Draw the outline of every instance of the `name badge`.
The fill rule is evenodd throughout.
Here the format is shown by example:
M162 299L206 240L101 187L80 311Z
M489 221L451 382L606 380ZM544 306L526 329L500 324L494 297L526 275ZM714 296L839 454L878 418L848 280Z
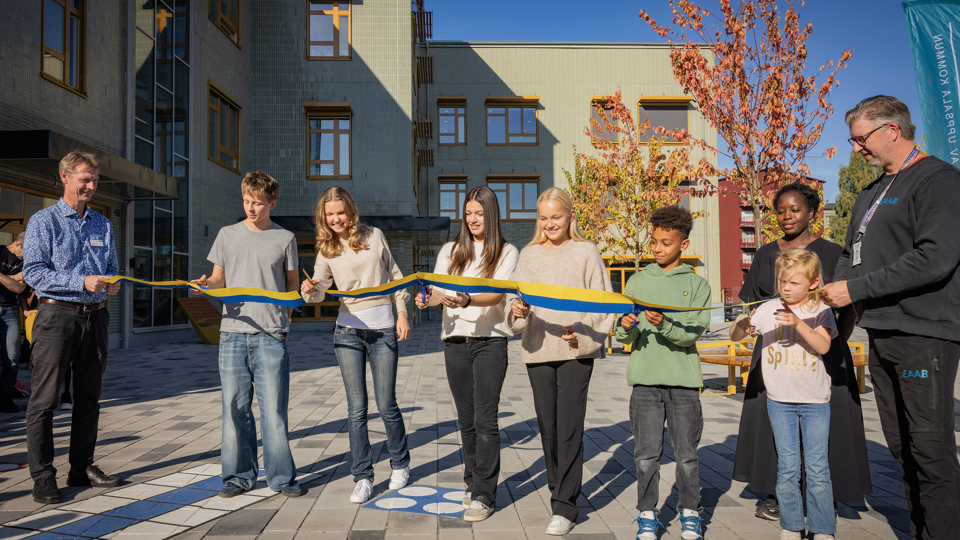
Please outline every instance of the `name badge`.
M104 243L103 240L99 239L91 239L89 244L93 247L104 247Z
M852 246L852 266L856 266L861 264L861 253L862 241L857 241Z

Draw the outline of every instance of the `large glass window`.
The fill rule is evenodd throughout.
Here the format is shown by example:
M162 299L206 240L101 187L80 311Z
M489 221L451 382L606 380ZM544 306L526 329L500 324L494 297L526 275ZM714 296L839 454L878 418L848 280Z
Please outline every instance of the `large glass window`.
M438 102L438 128L439 132L438 143L441 145L462 145L466 144L465 114L466 106L465 100L459 100L455 101L442 101Z
M133 278L157 281L189 278L189 140L189 111L190 67L187 55L189 50L188 0L148 0L137 4L134 44L134 68L131 78L135 98L134 129L134 158L137 163L178 179L178 198L172 201L146 190L136 188L133 194ZM177 300L188 293L183 290L167 290L133 286L133 324L135 328L154 328L187 323L187 319Z
M349 113L339 112L308 112L307 118L308 146L308 178L315 179L346 179L351 177L351 118Z
M239 133L240 112L241 106L214 85L210 84L209 89L208 114L208 155L209 159L238 173L240 172Z
M81 94L85 91L85 60L84 56L85 38L85 0L43 0L42 73L46 78Z
M467 179L462 177L457 178L445 177L439 177L439 215L448 217L452 220L462 220L463 216L462 211L465 199L467 188Z
M539 193L538 182L537 178L493 179L488 179L488 187L496 194L500 211L501 220L536 220L536 203Z
M536 102L525 101L521 104L487 102L487 143L491 145L534 145L538 143L538 133L537 106Z
M307 56L311 59L350 59L350 2L346 0L327 2L312 0L307 0L308 18L308 31Z
M653 137L655 128L661 126L671 131L688 131L688 121L689 99L685 97L672 98L668 97L660 98L642 98L639 103L638 125L649 119L650 128L639 138L641 142L647 142ZM673 142L672 138L668 139L667 143Z
M237 45L239 46L240 42L240 36L239 32L240 24L240 0L209 0L208 17L221 31Z

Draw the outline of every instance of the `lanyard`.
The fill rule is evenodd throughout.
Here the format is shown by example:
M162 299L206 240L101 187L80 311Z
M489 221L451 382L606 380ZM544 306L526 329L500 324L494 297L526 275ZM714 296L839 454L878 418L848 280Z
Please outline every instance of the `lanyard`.
M920 148L916 146L915 147L891 180L874 202L862 219L858 229L857 242L861 239L865 233L868 225L879 206L883 200L886 194L898 176L900 172L913 162L914 158L920 153Z

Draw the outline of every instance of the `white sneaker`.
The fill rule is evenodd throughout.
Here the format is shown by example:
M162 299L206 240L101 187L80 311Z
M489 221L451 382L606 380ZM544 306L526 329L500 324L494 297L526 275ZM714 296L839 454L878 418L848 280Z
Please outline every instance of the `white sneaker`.
M464 509L468 509L469 508L472 501L471 496L471 492L465 490L464 495L464 496L462 500L462 505Z
M802 540L802 533L799 531L793 531L782 529L781 532L781 537L780 535L781 540Z
M350 497L350 502L361 504L366 502L371 498L372 492L372 481L368 479L360 479L357 483Z
M405 467L400 469L393 469L390 477L389 488L391 490L401 489L407 485L409 481L410 471L409 467Z
M835 536L833 534L817 533L813 536L813 540L835 540Z
M478 500L473 500L470 505L469 509L466 510L463 517L464 521L471 522L476 522L485 520L494 512L493 508Z
M561 536L567 534L572 530L574 523L565 517L557 515L553 515L551 521L545 530L546 535Z

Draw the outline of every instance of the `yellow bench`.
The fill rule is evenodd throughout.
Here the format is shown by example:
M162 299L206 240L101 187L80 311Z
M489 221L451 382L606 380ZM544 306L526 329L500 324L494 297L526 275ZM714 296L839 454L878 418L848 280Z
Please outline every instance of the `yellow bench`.
M219 344L219 338L221 318L221 312L209 301L205 298L199 297L179 297L178 301L183 309L197 334L204 344Z

